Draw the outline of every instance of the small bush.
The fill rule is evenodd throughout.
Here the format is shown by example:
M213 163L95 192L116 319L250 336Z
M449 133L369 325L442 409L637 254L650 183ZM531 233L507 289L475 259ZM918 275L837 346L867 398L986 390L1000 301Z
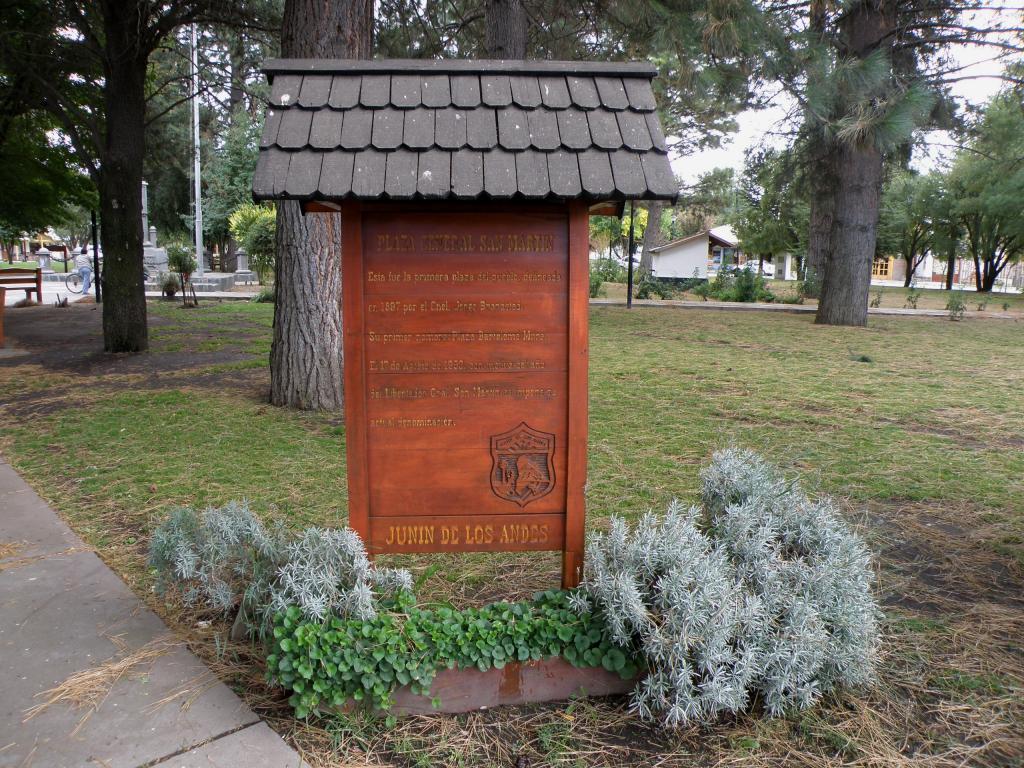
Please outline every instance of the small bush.
M253 303L276 303L276 286L264 286L249 300Z
M871 593L870 556L860 539L844 524L828 500L814 502L755 453L730 449L716 454L702 476L703 510L672 504L663 520L648 514L633 530L621 519L613 518L609 534L591 539L584 582L573 603L580 612L594 608L603 612L614 640L627 649L636 649L648 666L648 674L633 693L633 708L642 716L672 725L713 720L719 713L743 710L756 696L771 715L810 706L824 693L838 686L858 686L872 681L878 640L878 607Z
M279 526L266 528L246 505L233 502L221 508L210 508L200 513L190 508L177 508L154 532L150 548L149 565L155 570L159 592L175 585L188 605L201 605L226 615L237 612L237 621L254 633L264 637L275 613L294 605L305 618L322 620L329 614L370 620L376 616L376 599L411 587L411 576L405 571L371 566L360 538L349 529L335 530L308 528L296 535Z
M589 294L590 298L596 298L608 295L604 285L604 281L599 274L596 273L592 270L589 275Z
M746 597L723 549L699 530L697 523L698 511L673 503L662 520L648 513L633 530L621 518L613 518L609 534L596 536L587 548L586 578L573 603L582 614L594 607L604 613L613 639L623 648L640 651L649 671L633 693L633 708L646 719L661 719L669 725L712 720L723 711L739 711L748 704L748 692L758 658L752 640L757 609Z
M917 309L918 301L922 294L921 290L911 288L907 294L905 302L905 308Z
M229 217L229 227L233 236L241 245L249 257L251 268L256 274L260 284L264 284L268 276L274 272L276 261L276 209L271 205L247 203L235 210Z
M180 290L180 279L175 273L160 273L158 277L158 281L161 291L165 296L172 297Z
M879 289L873 296L870 301L868 305L872 308L879 308L881 305L883 297L883 292Z
M599 258L590 262L590 274L592 280L596 278L602 282L621 283L626 282L628 276L626 267L613 258Z
M167 243L166 249L168 260L168 268L173 272L181 276L190 275L195 272L197 265L197 261L193 251L190 247L178 242Z
M655 298L664 300L673 298L675 295L675 288L669 283L659 280L652 276L646 275L637 284L635 290L635 297L639 299L650 299Z
M772 302L776 300L775 296L767 287L765 279L762 275L755 274L748 266L732 275L723 269L718 272L713 280L706 284L707 288L698 294L705 300L709 297L719 301L740 302L748 303L753 302Z
M963 293L960 291L956 291L950 293L945 309L949 312L949 319L952 321L958 321L962 319L966 310L966 305Z

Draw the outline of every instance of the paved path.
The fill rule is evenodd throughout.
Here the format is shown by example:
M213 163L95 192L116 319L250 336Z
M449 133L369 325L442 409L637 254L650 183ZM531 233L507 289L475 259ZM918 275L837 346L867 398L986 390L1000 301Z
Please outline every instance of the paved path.
M296 753L200 662L94 553L60 519L7 464L0 460L0 768L143 768L292 768L304 765ZM119 661L123 673L112 686L98 685L95 711L82 722L91 709L58 702L28 719L26 711L47 699L42 693L62 684L74 675L85 672L102 683L108 683Z
M41 303L46 306L52 306L58 298L68 298L69 303L73 303L83 298L82 294L74 294L68 291L63 281L59 282L43 281L43 298ZM8 288L4 302L6 306L10 306L26 298L23 290L16 288ZM89 296L94 296L94 289L90 288ZM33 291L33 299L37 298Z
M815 313L817 309L816 305L804 305L765 303L751 303L704 301L662 300L646 300L634 299L633 306L733 311L766 311L788 313ZM931 317L949 317L948 310L926 309L892 308L879 307L867 309L870 315L885 315ZM986 311L984 312L968 312L964 318L1008 319L1017 320L1021 316L1003 312ZM590 305L626 306L625 299L592 299Z

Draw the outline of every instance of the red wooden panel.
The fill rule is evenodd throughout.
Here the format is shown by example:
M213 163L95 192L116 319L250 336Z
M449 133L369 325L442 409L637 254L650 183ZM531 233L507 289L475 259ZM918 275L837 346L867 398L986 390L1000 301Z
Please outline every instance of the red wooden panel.
M370 549L375 553L390 552L531 551L558 550L562 548L564 536L564 517L560 515L480 515L472 519L464 516L402 517L375 517L371 519Z
M373 552L484 551L566 549L566 583L572 582L581 563L586 437L586 318L588 291L585 208L563 206L346 204L344 253L346 378L351 519Z

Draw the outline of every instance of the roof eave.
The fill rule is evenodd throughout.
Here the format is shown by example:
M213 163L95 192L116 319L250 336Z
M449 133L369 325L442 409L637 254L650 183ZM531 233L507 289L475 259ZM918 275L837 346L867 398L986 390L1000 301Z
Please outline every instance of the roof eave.
M275 74L393 74L397 73L543 75L562 75L636 77L651 79L657 75L658 70L654 65L642 62L617 62L522 60L420 59L270 59L264 63L262 70L271 80Z

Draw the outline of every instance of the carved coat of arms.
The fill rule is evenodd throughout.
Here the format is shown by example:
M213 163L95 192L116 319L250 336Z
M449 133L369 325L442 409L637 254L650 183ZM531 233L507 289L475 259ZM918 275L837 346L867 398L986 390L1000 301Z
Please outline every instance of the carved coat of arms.
M518 426L504 433L492 436L490 440L492 463L490 481L493 492L500 498L515 502L522 507L546 495L554 488L555 480L553 461L555 438L553 434L535 430L522 421Z

